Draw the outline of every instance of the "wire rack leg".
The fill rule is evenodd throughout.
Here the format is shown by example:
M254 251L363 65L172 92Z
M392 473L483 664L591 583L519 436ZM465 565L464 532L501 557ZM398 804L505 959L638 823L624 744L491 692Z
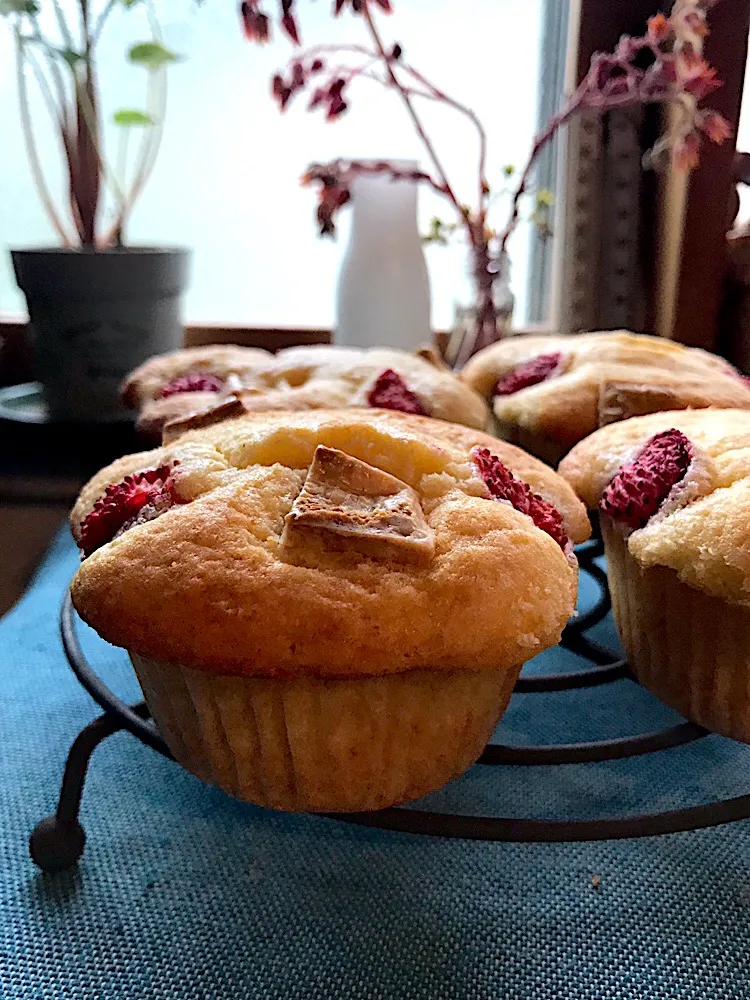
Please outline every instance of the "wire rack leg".
M56 813L42 820L31 833L29 844L30 853L34 862L45 872L59 871L72 867L82 855L85 847L85 833L78 819L84 785L92 753L102 741L122 728L118 719L105 714L82 730L71 746L66 763Z

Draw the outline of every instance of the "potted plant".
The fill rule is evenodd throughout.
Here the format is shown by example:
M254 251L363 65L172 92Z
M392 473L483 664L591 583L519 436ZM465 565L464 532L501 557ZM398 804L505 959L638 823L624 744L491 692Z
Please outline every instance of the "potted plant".
M334 0L334 17L348 11L362 20L367 44L322 45L295 53L286 69L273 77L272 94L283 112L302 91L309 94L308 110L322 110L329 121L339 118L350 108L350 86L359 79L374 82L397 94L424 148L427 169L404 172L394 164L337 160L332 163L311 165L302 180L318 186L317 222L322 235L334 234L336 213L350 201L352 180L364 172L378 171L393 178L404 177L428 186L450 204L456 221L451 226L435 219L430 236L439 243L454 227L463 232L469 249L475 301L471 322L454 362L458 365L503 335L504 317L497 286L508 279L507 245L520 219L523 199L533 189L534 171L540 153L562 127L584 108L604 112L639 104L670 105L674 110L668 132L651 153L652 163L669 156L678 167L689 170L697 161L701 134L720 144L731 134L727 121L717 112L699 107L701 100L721 84L703 57L703 42L708 33L707 12L718 0L675 0L670 15L655 14L642 37L623 36L613 53L597 53L586 76L534 141L526 164L520 171L505 170L504 184L513 176L509 214L505 224L495 228L488 217L494 194L488 178L485 129L472 109L454 99L407 61L400 45L384 37L378 15L392 13L393 0ZM462 196L446 174L436 144L426 130L419 112L419 101L438 102L467 118L476 128L478 156L477 177L473 195ZM258 0L243 0L240 11L245 36L261 44L270 38L271 21ZM278 0L280 26L296 47L301 43L296 0ZM544 228L547 194L539 191L531 218Z
M124 375L151 354L172 350L183 343L179 301L187 281L189 254L184 248L130 247L124 243L131 212L152 171L161 140L166 102L166 68L178 58L163 45L151 0L102 0L96 10L92 0L51 1L56 33L53 37L42 26L39 0L0 0L0 11L15 41L19 114L32 177L48 217L60 241L59 246L12 250L16 279L27 300L36 369L53 419L79 421L109 421L128 418L119 401L119 385ZM145 110L123 108L114 112L113 121L121 131L122 165L130 136L140 132L135 159L128 171L113 168L104 150L101 99L97 81L96 50L111 14L118 6L132 8L142 4L147 12L151 38L128 48L127 59L147 72ZM37 84L64 152L69 203L64 211L54 202L37 149L29 99L30 80Z

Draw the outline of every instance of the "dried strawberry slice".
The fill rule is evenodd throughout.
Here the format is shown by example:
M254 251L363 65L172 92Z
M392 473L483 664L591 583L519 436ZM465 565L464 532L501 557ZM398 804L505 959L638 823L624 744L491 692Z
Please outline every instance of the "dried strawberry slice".
M401 377L393 369L387 369L379 375L367 398L370 406L375 407L401 411L406 413L418 415L426 415L417 395L411 391Z
M487 486L492 497L510 503L515 509L531 518L536 526L548 534L564 549L569 545L569 539L565 530L562 515L552 504L533 492L526 483L516 478L500 459L485 448L475 448L472 454L473 461L481 477Z
M689 439L679 430L673 428L654 435L632 461L621 467L605 489L600 501L600 509L612 519L622 524L635 529L643 527L659 509L674 486L685 477L693 456L693 447Z
M120 483L108 485L103 495L97 499L93 508L81 524L78 543L86 556L113 539L117 534L138 522L154 518L181 501L176 492L172 475L173 466L163 466L128 476Z
M560 364L562 357L561 352L554 352L540 355L520 364L498 380L493 394L503 396L513 394L521 390L545 381L553 377Z
M164 386L160 392L160 398L166 398L172 395L187 392L220 392L224 386L224 381L212 373L196 372L190 372L176 378Z

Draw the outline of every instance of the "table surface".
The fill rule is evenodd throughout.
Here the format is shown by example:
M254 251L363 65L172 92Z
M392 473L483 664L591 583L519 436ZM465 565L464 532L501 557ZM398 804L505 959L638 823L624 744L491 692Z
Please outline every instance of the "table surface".
M35 569L55 534L66 520L68 512L83 483L99 468L119 455L146 447L130 426L93 426L89 425L39 426L0 419L0 551L3 557L3 571L0 575L0 615L8 611L25 589Z
M57 634L58 609L78 557L71 541L61 534L24 599L0 623L0 995L5 1000L104 1000L125 997L141 1000L227 1000L236 998L494 1000L747 1000L750 994L750 825L747 821L712 830L617 843L525 845L449 841L361 829L321 818L277 815L230 799L122 733L95 751L81 815L89 839L79 868L56 876L42 875L27 857L27 834L54 808L65 754L77 731L98 713L67 668ZM750 749L713 736L686 747L629 761L555 768L478 767L423 803L432 808L493 815L599 816L675 807L748 791ZM552 742L630 734L659 728L675 717L634 684L623 681L582 692L515 696L498 734L504 742ZM116 691L135 701L138 687L124 655L84 629L84 648ZM530 669L546 671L580 667L572 655L556 650L543 655ZM597 628L597 637L608 644L616 642L610 621Z

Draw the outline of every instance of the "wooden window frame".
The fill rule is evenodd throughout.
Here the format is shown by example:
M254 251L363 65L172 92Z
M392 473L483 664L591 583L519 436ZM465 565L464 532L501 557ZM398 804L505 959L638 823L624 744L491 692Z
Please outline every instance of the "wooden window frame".
M721 341L719 319L726 272L728 215L732 188L735 139L718 146L706 141L703 145L700 166L686 179L673 174L645 179L642 208L644 276L647 297L642 332L655 333L691 346L715 350ZM723 85L704 104L722 113L736 131L739 120L750 30L750 0L722 0L710 12L711 33L706 44L706 58L717 70ZM577 0L577 32L573 32L573 83L583 79L593 53L612 49L622 34L642 33L647 18L654 14L660 5L652 0ZM661 4L668 13L671 2Z

